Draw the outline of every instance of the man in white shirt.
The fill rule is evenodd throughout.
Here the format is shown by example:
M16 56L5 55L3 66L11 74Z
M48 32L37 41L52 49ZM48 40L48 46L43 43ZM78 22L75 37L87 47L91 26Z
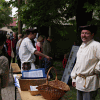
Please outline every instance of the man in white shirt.
M42 53L36 50L38 49L34 48L33 44L32 43L31 39L34 39L35 38L37 34L37 30L35 29L36 30L31 29L27 29L29 30L26 30L26 32L28 36L27 38L26 36L25 40L24 38L20 46L19 51L19 56L21 60L21 71L23 71L23 67L27 66L26 65L27 62L29 66L29 62L30 63L31 69L30 70L36 69L35 68L34 62L35 60L35 55L33 54L35 54L39 56L45 57L49 60L52 58L48 56L43 54L44 53Z
M77 91L77 100L95 100L95 98L97 94L98 89L100 86L99 87L99 82L100 66L100 43L96 41L93 40L94 35L96 32L96 26L92 25L87 25L89 26L81 26L80 28L81 34L81 38L83 42L79 49L77 53L77 58L76 63L71 73L72 82L72 86L75 87L76 87Z

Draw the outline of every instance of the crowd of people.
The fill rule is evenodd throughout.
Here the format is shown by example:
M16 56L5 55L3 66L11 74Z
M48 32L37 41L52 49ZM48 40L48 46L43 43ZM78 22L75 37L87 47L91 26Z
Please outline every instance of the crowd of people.
M9 77L9 73L11 62L11 60L14 64L16 61L14 60L17 60L17 62L21 70L21 72L24 70L29 70L36 69L36 64L38 67L39 68L44 68L45 66L45 64L47 68L48 66L48 65L44 63L50 62L51 62L52 57L49 56L49 53L47 56L43 50L44 40L46 39L44 39L45 37L40 35L37 40L37 43L34 42L34 40L37 34L37 30L29 29L27 31L26 29L26 34L23 36L22 34L18 34L18 37L16 33L11 34L7 33L8 34L2 33L0 33L0 81L2 81L0 87L1 85L0 89L6 87L8 85ZM48 53L52 51L50 49L45 51L49 52ZM2 100L1 94L0 95L0 100ZM36 62L36 58L37 58L39 62ZM50 75L52 79L52 75L50 73ZM46 50L47 47L44 46ZM45 62L44 57L46 60L46 62ZM47 40L48 42L50 41L48 40ZM47 73L47 71L44 72ZM50 44L49 46L51 47ZM50 65L49 67L51 67ZM1 93L1 89L0 92Z
M11 61L11 59L14 64L15 62L15 58L17 62L19 67L20 67L21 71L23 70L23 66L25 62L25 66L27 62L32 63L32 64L31 68L33 69L38 68L45 68L45 72L47 73L49 68L52 66L53 66L52 54L51 50L52 52L51 44L52 40L49 36L47 37L43 35L39 35L37 38L37 30L29 29L27 31L26 29L26 34L22 35L23 34L17 34L15 33L11 34L7 33L6 35L6 39L7 38L5 42L2 50L3 54L3 55L7 57L9 62L9 68L10 70ZM64 69L66 64L67 62L67 58L66 60L64 56L63 65ZM36 50L40 52L39 53L35 53ZM36 37L37 39L37 41L33 41L35 40ZM44 58L44 55L48 55L46 56ZM35 66L32 68L33 64ZM12 53L13 51L13 55L12 57ZM42 55L40 54L41 52L42 54ZM24 57L25 55L25 59ZM49 61L48 59L49 57ZM51 76L52 78L52 75Z
M28 69L23 67L27 66L29 68L28 66L32 66L27 70L30 70L38 68L45 68L45 72L47 73L47 69L49 69L52 65L53 64L51 58L52 60L51 54L50 56L51 48L51 40L49 36L48 38L42 35L40 35L37 39L37 43L34 42L34 38L35 39L37 34L37 30L35 29L36 30L31 29L27 29L29 30L26 30L26 34L23 36L22 34L18 34L18 37L16 33L12 33L14 34L12 35L8 33L6 34L6 38L7 38L5 42L5 45L3 46L4 50L2 50L7 58L8 58L9 64L9 68L10 70L11 61L11 59L13 63L15 63L15 59L16 59L19 67L20 67L21 71L22 73L22 71ZM13 56L12 54L13 51ZM51 76L52 78L52 75Z
M50 54L51 50L51 40L49 36L48 38L43 35L40 35L37 39L37 43L33 40L35 39L37 34L37 30L29 29L27 31L26 29L26 34L23 36L22 34L18 34L18 35L15 33L11 34L7 33L6 36L6 40L3 47L2 51L3 55L7 57L9 62L9 68L10 70L11 61L11 59L14 64L15 62L15 60L16 58L19 68L20 66L21 72L23 69L24 62L26 65L26 63L30 63L31 65L31 69L40 68L45 68L45 66L48 61L49 61L50 63L52 58ZM13 51L13 55L12 57L12 53Z

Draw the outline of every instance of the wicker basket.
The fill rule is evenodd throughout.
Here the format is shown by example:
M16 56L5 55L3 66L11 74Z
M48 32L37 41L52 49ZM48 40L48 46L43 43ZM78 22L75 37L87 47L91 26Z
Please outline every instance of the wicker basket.
M41 93L38 91L33 91L29 90L29 91L32 96L39 95Z
M55 68L54 67L51 67L48 72L47 74L47 78L46 83L38 86L37 88L42 96L46 99L49 100L57 100L63 96L66 92L70 90L69 86L65 83L61 81L60 82L57 78L57 73ZM55 72L56 72L56 76L55 80L51 81L48 81L48 75L51 69L52 68L54 68Z
M28 91L30 89L30 85L34 86L38 86L44 84L45 83L47 78L39 79L23 79L19 78L19 82L21 90L22 91Z

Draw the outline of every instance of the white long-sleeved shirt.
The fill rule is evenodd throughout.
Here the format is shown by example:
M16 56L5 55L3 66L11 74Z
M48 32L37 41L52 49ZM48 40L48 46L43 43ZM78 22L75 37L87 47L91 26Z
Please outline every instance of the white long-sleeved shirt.
M30 39L28 37L24 39L23 40L20 46L19 51L19 56L21 60L22 65L24 62L28 62L33 63L35 61L35 57L34 53L36 49L36 47L35 49ZM31 70L35 68L35 65L34 64L30 64L33 66L31 66ZM22 72L22 68L21 66L21 70Z
M97 77L97 75L93 75L93 73L99 74L100 72L100 43L93 40L90 41L86 44L84 43L83 42L79 49L77 53L77 58L76 63L71 73L72 82L76 82L76 89L79 89L77 90L88 92L97 90L99 87L99 80L100 78ZM86 78L86 79L76 75L80 74L84 76L85 74ZM86 86L85 83L85 81L86 82ZM85 85L85 88L84 86Z

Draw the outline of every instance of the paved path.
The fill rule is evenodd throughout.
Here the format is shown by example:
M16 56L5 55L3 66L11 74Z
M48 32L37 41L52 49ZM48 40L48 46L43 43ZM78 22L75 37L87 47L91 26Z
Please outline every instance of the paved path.
M13 78L10 72L9 73L9 83L8 87L2 89L1 91L2 99L5 100L15 100L15 87L13 82ZM21 100L20 94L18 93L18 89L17 91L17 100Z

